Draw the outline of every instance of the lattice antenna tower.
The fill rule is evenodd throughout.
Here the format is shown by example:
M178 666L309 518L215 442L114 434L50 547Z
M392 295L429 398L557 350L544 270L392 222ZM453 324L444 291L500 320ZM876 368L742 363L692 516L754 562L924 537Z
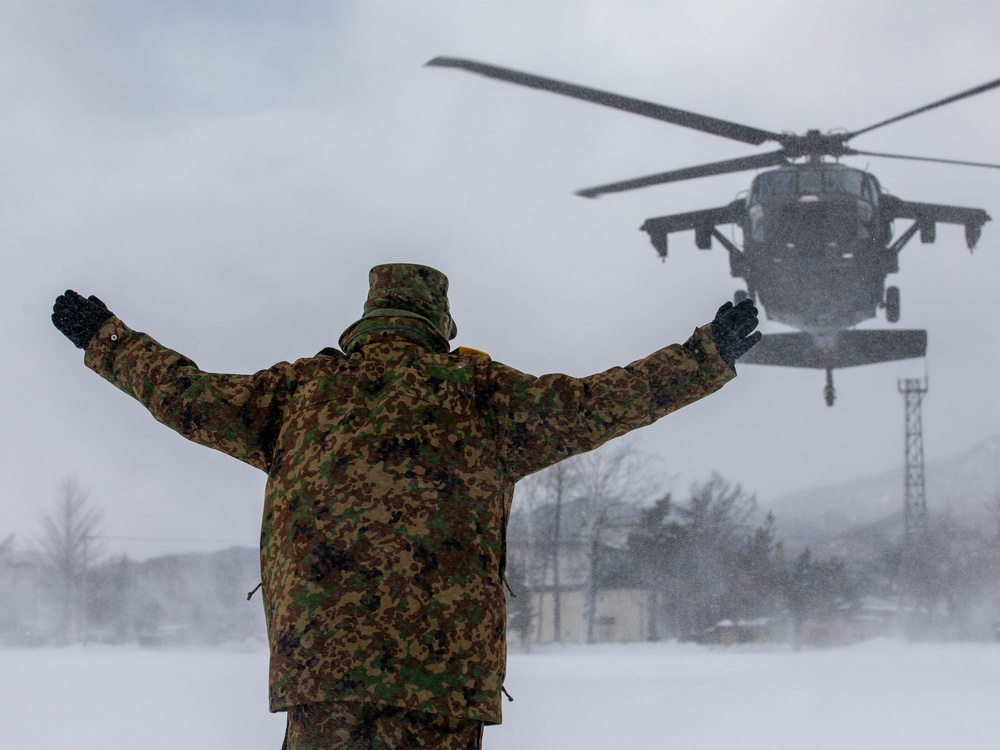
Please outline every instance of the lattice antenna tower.
M905 403L905 462L904 529L906 542L921 535L927 528L927 518L922 421L922 398L928 391L927 379L904 379L898 382L898 391L903 394Z

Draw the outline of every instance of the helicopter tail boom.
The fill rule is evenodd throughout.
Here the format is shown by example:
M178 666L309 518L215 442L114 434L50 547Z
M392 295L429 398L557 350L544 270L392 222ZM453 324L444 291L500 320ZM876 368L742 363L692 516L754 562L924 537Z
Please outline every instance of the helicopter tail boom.
M751 364L822 369L828 370L922 357L926 354L927 332L923 330L847 330L829 334L789 333L767 334L738 361L742 364Z

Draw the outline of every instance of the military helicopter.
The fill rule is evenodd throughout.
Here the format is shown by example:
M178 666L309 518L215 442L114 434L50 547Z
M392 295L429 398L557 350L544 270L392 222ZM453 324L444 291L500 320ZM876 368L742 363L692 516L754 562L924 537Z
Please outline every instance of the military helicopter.
M918 232L923 243L935 241L937 223L964 225L967 248L973 250L990 215L981 209L906 201L886 193L873 173L839 164L840 157L860 155L1000 169L1000 165L855 150L847 145L851 139L881 127L1000 86L998 79L852 132L823 133L811 129L803 135L773 132L708 116L467 59L437 57L426 65L461 69L500 80L576 98L753 145L776 141L779 150L660 173L579 190L576 194L593 199L604 194L708 176L777 167L757 174L744 198L716 208L650 218L642 226L662 260L667 258L668 235L693 229L697 248L710 250L714 239L729 253L731 276L745 280L746 288L736 291L736 301L752 297L765 310L767 318L798 329L797 333L768 334L740 360L744 363L826 369L825 401L831 407L835 399L833 369L925 356L927 341L926 330L854 330L854 326L877 315L883 308L887 322L896 323L900 316L900 289L886 284L887 274L899 271L898 253ZM743 236L742 248L718 230L719 225L739 225ZM913 223L894 240L893 222L899 218Z

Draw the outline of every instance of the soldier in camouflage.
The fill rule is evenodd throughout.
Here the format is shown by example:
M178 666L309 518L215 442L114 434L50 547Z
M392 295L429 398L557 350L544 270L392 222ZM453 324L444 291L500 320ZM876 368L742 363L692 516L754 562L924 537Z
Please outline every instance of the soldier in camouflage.
M504 582L505 536L514 486L520 478L643 426L714 391L735 376L734 361L760 338L754 303L727 304L683 345L670 345L632 364L580 379L556 373L535 378L493 360L483 352L448 345L458 332L448 307L446 276L430 267L392 263L373 268L363 316L342 334L339 348L247 375L213 374L123 323L99 300L68 291L56 300L52 320L85 354L86 365L145 406L156 419L195 442L223 451L268 473L260 545L263 596L270 648L269 709L288 712L287 748L419 747L480 748L483 725L499 723L506 655Z

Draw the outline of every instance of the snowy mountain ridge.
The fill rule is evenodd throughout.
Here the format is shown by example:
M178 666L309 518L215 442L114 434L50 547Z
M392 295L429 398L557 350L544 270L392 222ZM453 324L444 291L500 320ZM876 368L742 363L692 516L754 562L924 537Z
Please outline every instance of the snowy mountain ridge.
M780 538L793 548L809 547L830 554L863 543L867 545L886 543L898 538L903 528L904 488L904 466L875 475L849 480L836 485L800 490L759 504L763 512L774 512ZM1000 435L994 435L968 450L954 456L925 463L926 498L930 518L949 512L964 524L983 524L989 517L989 509L1000 493Z

